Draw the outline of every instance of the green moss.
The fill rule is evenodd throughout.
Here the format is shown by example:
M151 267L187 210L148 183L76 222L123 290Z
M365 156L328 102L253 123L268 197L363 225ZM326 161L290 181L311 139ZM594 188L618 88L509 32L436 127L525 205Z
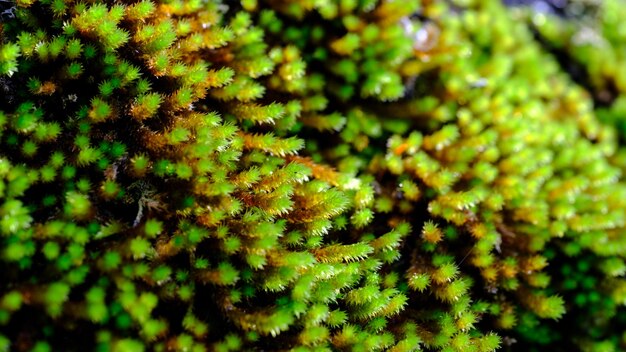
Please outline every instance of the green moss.
M624 153L619 137L620 97L598 108L598 95L612 86L621 91L619 18L619 1L605 1L597 18L610 50L597 53L572 41L577 22L503 7L499 1L385 1L288 2L242 1L240 6L226 6L218 1L131 1L122 3L18 0L16 17L0 24L0 90L0 140L0 325L0 349L37 351L94 349L105 351L214 350L493 351L513 341L512 349L619 350L626 346L621 332L626 324L626 269ZM592 80L584 88L571 81L544 44L548 43L584 65ZM600 61L608 61L611 74L598 71ZM530 26L545 38L537 42Z

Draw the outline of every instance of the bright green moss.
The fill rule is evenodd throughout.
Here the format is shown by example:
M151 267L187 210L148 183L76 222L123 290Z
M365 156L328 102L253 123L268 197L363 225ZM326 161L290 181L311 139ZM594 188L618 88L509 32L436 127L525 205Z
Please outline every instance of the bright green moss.
M234 351L240 350L493 351L516 339L513 349L623 350L626 290L624 281L626 188L622 180L624 153L617 137L619 98L608 108L596 109L586 90L571 81L522 20L523 10L504 8L499 1L429 1L243 2L229 8L217 1L134 1L122 3L20 0L17 17L0 24L0 90L0 135L0 325L0 349L136 351L151 350ZM612 85L621 90L619 60L607 54L615 79L596 74L600 54L564 44L575 23L544 17L530 22L543 37L588 66L593 80L587 88L594 95ZM620 13L618 1L607 1L600 18L607 41L619 51L616 20L607 13Z

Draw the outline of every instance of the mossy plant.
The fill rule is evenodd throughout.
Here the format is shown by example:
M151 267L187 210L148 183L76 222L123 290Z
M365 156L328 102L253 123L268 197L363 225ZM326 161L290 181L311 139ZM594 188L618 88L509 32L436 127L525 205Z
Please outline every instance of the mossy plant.
M520 17L524 10L506 8L498 1L299 1L119 1L17 0L14 12L0 26L0 350L33 351L217 351L280 350L307 351L428 351L561 350L616 351L626 348L626 264L626 183L622 180L623 154L614 124L602 124L589 92L574 82Z

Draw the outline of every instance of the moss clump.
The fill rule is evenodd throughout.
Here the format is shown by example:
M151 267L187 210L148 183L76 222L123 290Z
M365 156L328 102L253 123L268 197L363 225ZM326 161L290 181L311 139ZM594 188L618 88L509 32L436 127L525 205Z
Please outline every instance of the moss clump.
M600 123L588 92L575 84L516 14L496 1L362 1L308 2L244 1L227 5L218 1L40 1L16 1L16 18L0 24L0 125L0 232L1 236L0 347L12 350L193 351L280 350L492 351L496 349L618 350L624 348L626 247L626 185L621 179L620 148L614 127Z

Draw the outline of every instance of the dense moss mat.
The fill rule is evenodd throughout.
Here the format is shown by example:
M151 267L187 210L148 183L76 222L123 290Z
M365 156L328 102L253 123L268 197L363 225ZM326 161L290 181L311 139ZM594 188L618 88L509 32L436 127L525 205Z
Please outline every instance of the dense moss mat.
M507 7L495 0L416 1L202 0L125 1L19 0L1 2L0 36L0 350L17 351L378 351L618 351L626 349L626 184L621 177L626 164L622 147L622 47L626 41L619 19L626 5L608 0L594 8L571 4L549 15L524 7ZM601 26L602 51L571 41L582 27ZM574 63L579 76L567 64Z

